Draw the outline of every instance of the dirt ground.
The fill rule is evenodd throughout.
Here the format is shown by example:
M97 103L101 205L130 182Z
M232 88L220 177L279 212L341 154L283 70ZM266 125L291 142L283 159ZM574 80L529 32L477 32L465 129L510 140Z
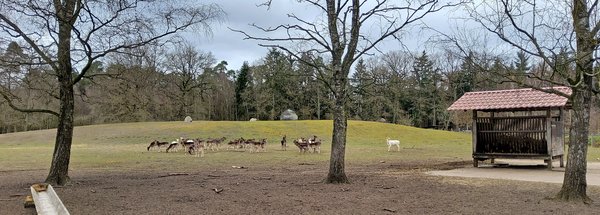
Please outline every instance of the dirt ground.
M124 170L72 170L70 174L73 181L72 185L55 188L71 214L490 214L600 214L600 186L589 186L588 195L596 201L588 205L559 202L545 198L559 192L560 184L503 180L436 176L425 174L431 170L445 170L466 166L471 162L439 163L432 162L428 164L402 163L380 163L360 166L349 165L346 170L352 183L339 185L324 184L320 182L326 175L327 163L278 167L249 167L245 169L224 168L207 168L184 172L190 175L168 176L171 171L157 170L138 171ZM0 172L0 214L30 214L33 210L24 210L22 202L30 185L44 179L46 170ZM215 188L223 192L216 193Z

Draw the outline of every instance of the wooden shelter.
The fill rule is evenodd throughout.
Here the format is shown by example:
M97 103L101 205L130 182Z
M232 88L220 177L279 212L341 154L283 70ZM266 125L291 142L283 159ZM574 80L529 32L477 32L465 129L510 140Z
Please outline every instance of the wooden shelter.
M552 160L560 159L560 167L564 166L563 158L564 152L564 112L569 108L568 99L558 95L527 88L523 89L471 92L465 94L451 105L448 110L473 111L472 139L473 153L473 164L476 168L480 161L490 159L492 164L496 158L525 159L544 159L550 170L552 166ZM555 87L552 89L571 95L571 89L567 87Z

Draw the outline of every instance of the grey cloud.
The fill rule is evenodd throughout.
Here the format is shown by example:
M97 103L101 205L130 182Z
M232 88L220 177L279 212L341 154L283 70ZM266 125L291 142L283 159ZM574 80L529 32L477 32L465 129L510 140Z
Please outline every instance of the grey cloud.
M291 13L307 19L321 18L320 13L313 8L304 4L299 4L294 0L274 0L272 7L268 10L264 7L256 7L264 0L212 0L212 2L219 4L227 14L226 21L222 24L217 26L213 26L213 34L210 38L204 37L188 37L190 41L203 51L209 51L213 53L218 60L226 60L229 64L228 69L239 69L244 61L253 63L259 60L266 54L267 49L259 46L257 41L249 40L243 40L244 36L238 33L230 31L228 28L242 30L257 36L265 36L265 34L248 25L254 23L260 26L268 27L291 22L286 14ZM423 50L422 44L426 39L422 33L419 33L417 27L408 32L403 40L404 43L408 45L410 49L418 51ZM427 17L423 20L433 27L440 28L444 31L448 28L448 13L442 12ZM396 41L391 40L380 46L382 51L398 50L404 48Z

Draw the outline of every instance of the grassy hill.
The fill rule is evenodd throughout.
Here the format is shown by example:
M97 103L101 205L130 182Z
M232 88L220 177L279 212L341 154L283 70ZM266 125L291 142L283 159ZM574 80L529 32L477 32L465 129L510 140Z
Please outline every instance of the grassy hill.
M223 166L228 165L240 165L244 166L255 165L290 164L296 165L300 162L322 163L328 161L331 143L332 122L327 120L321 121L285 121L225 122L199 121L191 123L175 122L153 122L98 125L75 127L71 161L71 168L111 168L140 169L149 168L170 169L187 168L199 165ZM431 160L449 161L469 160L471 152L471 133L461 133L423 129L392 124L357 121L349 121L347 151L346 161L348 165L383 161L395 162L406 161ZM48 169L54 145L55 130L43 130L0 135L0 170ZM231 151L207 152L204 158L195 158L182 153L147 152L146 147L153 140L172 141L180 136L193 138L224 137L231 139L242 137L247 138L268 138L268 151L263 153L252 153ZM315 135L324 140L321 154L300 154L290 142L293 138L308 137ZM401 152L387 152L386 137L401 140ZM281 151L279 142L284 134L288 136L288 151Z

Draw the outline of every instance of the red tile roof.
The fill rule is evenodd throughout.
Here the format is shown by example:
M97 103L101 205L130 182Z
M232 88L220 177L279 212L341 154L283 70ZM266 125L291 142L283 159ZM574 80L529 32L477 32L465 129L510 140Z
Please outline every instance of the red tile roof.
M492 110L515 109L537 109L553 107L562 107L566 106L568 99L559 95L540 91L529 88L523 89L503 90L491 91L469 92L465 94L451 105L447 110ZM568 95L572 93L571 89L567 87L554 87L552 88Z

